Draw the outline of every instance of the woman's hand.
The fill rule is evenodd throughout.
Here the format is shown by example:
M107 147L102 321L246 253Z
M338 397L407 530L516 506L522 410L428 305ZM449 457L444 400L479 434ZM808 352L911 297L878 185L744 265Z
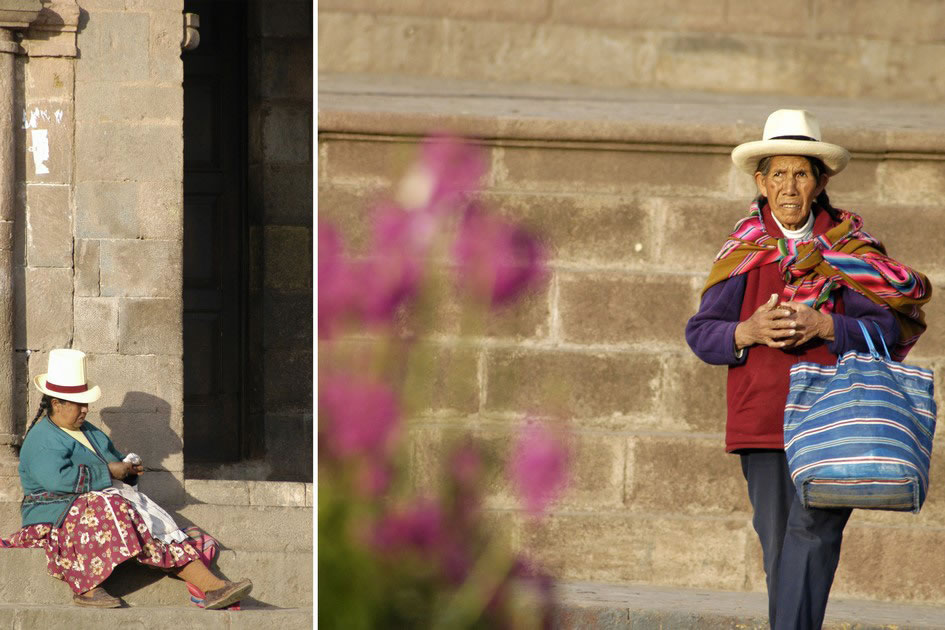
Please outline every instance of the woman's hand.
M801 346L816 337L828 341L834 341L834 334L833 318L829 315L816 310L801 302L782 302L779 307L789 309L792 313L791 318L796 324L795 334L789 341L786 347Z
M794 311L782 305L777 305L777 294L772 294L769 300L755 311L750 318L739 323L735 329L735 340L736 348L740 349L757 344L763 344L773 348L780 348L792 345L797 323L793 317Z
M124 479L131 475L140 475L143 471L143 465L135 465L125 462L109 462L108 466L111 477L120 480Z

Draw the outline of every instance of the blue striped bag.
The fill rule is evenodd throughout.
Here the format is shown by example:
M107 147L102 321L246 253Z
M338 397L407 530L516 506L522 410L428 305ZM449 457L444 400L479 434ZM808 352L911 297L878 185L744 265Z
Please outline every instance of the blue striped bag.
M936 407L933 396L933 374L930 370L893 362L880 333L885 357L877 351L865 325L859 322L870 353L846 352L834 366L798 362L790 371L790 388L785 409L784 429L785 449L791 475L802 505L815 508L858 508L918 512L924 502L928 488L931 451L936 419Z

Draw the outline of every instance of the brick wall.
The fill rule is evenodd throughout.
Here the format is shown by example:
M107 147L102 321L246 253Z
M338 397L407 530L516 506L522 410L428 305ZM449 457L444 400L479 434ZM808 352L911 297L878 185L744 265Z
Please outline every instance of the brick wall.
M554 142L516 139L483 141L491 162L484 199L502 212L529 225L543 235L551 251L551 279L545 291L492 320L484 334L469 335L452 305L438 305L434 334L426 342L430 366L423 376L431 390L411 423L413 469L421 481L435 482L437 456L456 429L473 431L499 456L506 453L518 420L532 410L546 411L568 420L575 450L573 483L544 526L536 527L518 514L514 494L502 478L491 480L489 504L513 540L533 542L556 573L565 578L637 582L741 590L764 590L764 578L738 459L723 453L725 369L704 365L691 354L682 335L718 246L755 194L751 179L732 168L727 148L714 145ZM945 279L940 236L945 220L945 163L935 154L858 153L876 139L863 130L840 140L854 151L854 162L828 186L835 205L860 211L869 231L885 241L892 255L930 274L936 286ZM945 448L939 443L933 463L931 495L921 515L857 512L848 528L835 590L837 596L945 602L938 585L945 561L928 552L945 543ZM337 223L355 247L365 241L364 207L394 183L413 150L410 138L349 135L324 129L319 142L319 211L321 219ZM938 370L938 401L942 405L944 301L939 296L928 308L929 330L910 355L910 361ZM319 351L325 367L357 348L355 341ZM527 123L508 128L527 135Z
M249 412L261 418L265 428L265 451L271 479L308 480L312 479L312 348L313 338L312 309L312 185L312 4L301 0L277 2L253 2L250 10L249 93L250 144L249 148L251 272L250 371L254 385Z
M945 52L941 36L945 15L939 3L920 0L813 0L797 3L767 4L749 0L651 2L647 0L524 0L519 2L443 0L325 0L319 3L319 71L324 72L369 72L520 82L556 82L598 86L646 86L732 92L936 100L945 95L945 84L938 66Z

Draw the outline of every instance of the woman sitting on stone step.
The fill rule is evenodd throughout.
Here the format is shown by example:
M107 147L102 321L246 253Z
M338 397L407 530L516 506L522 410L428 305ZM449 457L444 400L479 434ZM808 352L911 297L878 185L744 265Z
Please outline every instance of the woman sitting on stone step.
M19 471L25 497L21 506L22 528L8 540L0 540L0 546L45 548L49 574L66 582L74 592L73 601L76 605L109 608L120 607L121 600L108 594L101 586L118 565L130 559L169 572L204 591L203 607L213 610L230 606L250 593L252 581L231 582L220 580L208 570L197 549L201 546L176 527L168 515L144 498L133 502L122 496L141 497L132 488L144 470L139 457L122 455L105 433L85 420L89 405L100 397L100 388L87 382L85 374L85 354L78 350L58 349L50 351L47 373L34 378L34 385L44 394L38 412L28 427L20 453Z

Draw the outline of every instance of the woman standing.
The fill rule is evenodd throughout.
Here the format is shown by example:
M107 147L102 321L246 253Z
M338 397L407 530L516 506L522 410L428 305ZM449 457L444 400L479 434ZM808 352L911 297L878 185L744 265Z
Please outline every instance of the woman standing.
M801 361L832 365L844 352L868 350L857 320L875 323L896 360L902 360L925 328L921 306L931 298L931 286L925 276L888 257L882 244L865 231L860 216L833 207L825 190L829 179L844 170L850 156L844 148L821 141L819 123L804 110L779 110L769 115L762 140L738 145L731 155L736 167L754 178L759 194L750 207L749 215L737 224L714 260L698 311L687 323L686 340L702 361L728 366L726 450L739 455L753 510L753 524L761 542L768 589L770 626L779 630L815 629L821 626L839 556L843 530L850 515L850 509L806 509L798 499L784 453L783 424L791 367Z

